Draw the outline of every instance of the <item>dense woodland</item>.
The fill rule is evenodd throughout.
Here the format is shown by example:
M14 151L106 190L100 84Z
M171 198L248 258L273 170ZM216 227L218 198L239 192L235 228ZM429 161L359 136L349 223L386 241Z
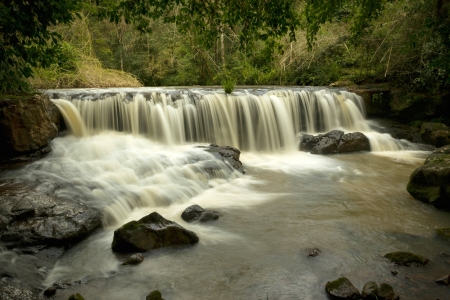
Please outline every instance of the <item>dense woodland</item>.
M8 1L0 5L0 43L0 77L2 92L15 92L35 88L134 86L177 86L234 84L243 85L328 85L338 80L356 83L379 83L383 82L415 92L437 92L448 90L450 83L450 0L350 0L328 1L294 0L272 1L197 1L178 0L116 1L70 1L38 1L45 6L32 8L28 2ZM40 16L55 12L43 21L39 19L27 20L25 14ZM27 28L37 25L29 22L36 22L40 25L32 32Z

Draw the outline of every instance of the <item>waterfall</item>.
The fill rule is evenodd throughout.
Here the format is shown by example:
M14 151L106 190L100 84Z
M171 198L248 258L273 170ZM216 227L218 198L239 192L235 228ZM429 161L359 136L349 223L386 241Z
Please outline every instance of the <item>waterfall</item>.
M371 131L365 119L365 110L362 98L353 93L331 89L323 89L319 90L298 88L248 91L242 90L229 94L218 91L204 89L176 90L147 88L134 90L133 92L121 90L96 93L68 93L56 96L69 100L73 107L62 100L53 100L64 112L64 116L74 134L83 135L80 125L75 125L81 120L66 115L73 116L72 109L77 109L88 135L92 135L104 131L122 131L145 136L152 140L171 145L190 143L213 143L221 145L228 145L247 151L257 151L274 152L279 150L294 151L298 149L298 136L303 133L314 134L327 132L334 129L338 129L348 132L358 131L367 133L373 151L400 150L404 149L403 145L388 135L382 135Z

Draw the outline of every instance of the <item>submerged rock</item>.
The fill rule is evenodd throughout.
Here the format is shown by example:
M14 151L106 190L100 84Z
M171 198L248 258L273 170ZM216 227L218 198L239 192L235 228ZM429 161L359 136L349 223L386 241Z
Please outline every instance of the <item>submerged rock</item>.
M24 161L47 154L51 149L45 146L58 134L58 126L56 123L61 117L55 105L49 99L47 95L36 94L28 97L11 97L8 99L0 99L0 138L2 146L0 148L0 162L7 163Z
M327 283L325 287L326 292L330 299L334 300L334 299L338 300L345 299L360 299L361 297L360 293L346 277L341 277L334 281L328 282Z
M216 211L212 210L207 210L203 208L198 205L192 205L190 206L184 210L181 216L184 221L189 222L199 221L200 222L205 222L218 219L220 214Z
M215 144L211 144L208 146L203 146L199 147L206 149L204 150L211 153L217 157L215 158L217 158L223 161L227 164L232 168L238 171L243 174L245 174L242 163L239 159L241 151L237 149L229 146L219 146Z
M324 134L314 136L305 134L301 136L300 150L314 154L331 154L364 151L370 151L370 143L368 138L363 134L359 132L350 133L344 134L344 131L334 130Z
M399 251L401 252L394 252L385 254L384 257L388 259L391 263L393 263L397 265L408 266L421 266L426 265L429 261L428 259L420 255L408 252L403 252Z
M2 284L0 281L0 299L5 300L43 300L44 298L34 294L29 290L24 289L8 284Z
M450 131L448 127L442 123L428 122L422 124L420 133L423 141L434 146L439 147L445 146L450 144Z
M317 248L311 248L313 249L309 249L307 256L310 257L314 257L318 256L321 252L321 250Z
M154 290L156 291L152 291L148 296L147 294L146 300L165 300L162 297L162 295L160 291L158 290Z
M78 241L96 229L101 223L101 214L94 210L75 203L60 200L35 189L28 187L17 181L9 180L0 182L0 222L8 226L0 226L0 242L10 248L37 245L66 245Z
M441 278L436 280L435 282L438 284L448 286L450 283L450 275L447 275Z
M184 228L175 222L167 220L156 212L154 212L137 221L132 221L115 230L112 245L112 251L127 253L134 252L146 251L163 247L194 244L198 242L199 238L195 233Z
M144 261L144 257L143 256L141 253L136 253L138 254L134 254L127 258L122 264L123 265L136 265L142 263Z
M437 208L450 209L450 145L448 145L437 149L426 159L424 165L418 168L411 174L409 182L407 186L407 190L414 198L430 204Z
M436 234L441 237L449 241L450 241L450 228L442 228L440 229L436 229Z

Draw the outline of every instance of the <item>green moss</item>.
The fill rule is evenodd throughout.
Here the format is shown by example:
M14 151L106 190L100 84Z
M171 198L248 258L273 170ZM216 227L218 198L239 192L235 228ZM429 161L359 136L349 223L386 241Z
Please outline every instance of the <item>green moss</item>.
M378 295L385 298L389 295L394 293L393 287L390 285L386 283L381 283L378 290Z
M436 234L439 236L448 240L450 240L450 228L439 228L437 229L436 230Z
M327 290L334 290L338 289L345 283L349 281L346 277L342 277L330 282L327 282L326 287Z
M391 262L398 265L409 266L423 265L427 264L429 260L424 257L423 256L408 252L403 252L399 251L401 252L395 252L389 253L384 256L386 258Z
M156 291L152 291L148 296L147 294L146 300L163 300L161 292L158 290L154 290Z
M69 300L85 300L84 297L77 293L76 294L72 294L68 299Z
M426 186L417 184L410 181L407 186L407 191L415 198L422 201L427 203L432 204L438 200L440 196L440 187L438 186Z

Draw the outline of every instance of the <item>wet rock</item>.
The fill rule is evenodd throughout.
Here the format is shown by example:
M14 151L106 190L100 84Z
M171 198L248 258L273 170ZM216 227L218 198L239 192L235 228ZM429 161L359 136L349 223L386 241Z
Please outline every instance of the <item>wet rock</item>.
M143 256L141 253L136 253L138 254L134 254L127 258L122 264L123 265L136 265L142 263L144 261L144 257Z
M342 131L334 130L324 134L314 136L305 134L301 136L300 150L314 154L331 154L364 151L370 151L370 143L368 138L363 134L359 132L350 133L346 134Z
M158 290L154 290L156 291L152 291L148 296L147 294L146 300L165 300L162 297L162 295L160 291Z
M426 143L433 145L437 147L441 147L450 144L450 130L445 124L441 123L428 122L422 124L420 133L423 141Z
M391 92L390 87L383 84L374 84L368 85L351 86L346 89L357 94L363 98L366 111L368 116L389 116L391 109L390 105L391 97Z
M395 293L393 289L389 284L385 283L381 283L378 290L377 299L380 300L397 300L401 298L396 294Z
M420 134L420 128L417 126L405 124L389 119L375 118L377 119L371 119L371 129L372 129L380 133L386 133L390 134L393 138L398 139L405 139L415 143L423 143ZM435 149L430 146L433 151Z
M441 278L436 280L435 282L438 284L448 286L450 283L450 275L447 275Z
M361 293L362 299L377 300L378 298L378 284L375 282L371 281L366 283L365 284Z
M36 154L41 155L48 153L49 148L44 149L48 144L58 133L58 127L55 123L56 119L57 109L55 105L50 101L47 95L36 94L28 97L11 97L8 99L0 99L0 138L1 142L0 151L0 162L6 163L16 162L15 157L22 156L25 161L26 157L35 158Z
M421 266L426 265L429 261L428 259L420 255L408 252L393 252L391 253L387 253L387 254L383 256L388 259L391 263L398 265L407 266Z
M203 147L203 146L199 148L205 148L205 151L209 152L216 156L216 158L217 158L223 161L231 167L236 170L243 174L245 174L245 172L242 165L242 162L239 160L241 151L237 149L229 146L219 146L215 144L210 144L209 146Z
M86 236L98 227L101 223L101 214L98 212L75 203L64 201L64 202L35 189L28 187L16 180L0 181L0 217L1 223L7 224L7 226L0 226L0 242L7 246L8 248L38 245L67 245L77 241Z
M68 300L85 300L83 296L78 293L74 294L71 294L73 295L69 296Z
M437 208L444 209L450 209L450 145L448 145L437 149L426 159L424 164L411 173L409 184L407 186L407 190L414 198L430 204Z
M332 300L337 299L341 300L342 299L360 299L361 297L360 293L346 277L341 277L334 281L328 282L327 283L325 287L326 292L327 294Z
M343 135L339 142L338 151L338 153L359 152L360 151L371 151L369 139L363 134L359 132L353 132L355 133L351 133L345 134Z
M391 274L394 276L396 276L398 273L399 272L395 270L391 270Z
M167 220L156 212L154 212L137 221L132 221L115 230L112 245L113 251L126 253L146 251L163 247L194 244L199 241L198 237L194 232L187 230L175 222Z
M198 205L192 205L190 206L184 210L181 216L183 220L190 223L191 222L197 221L201 222L205 222L218 219L219 215L217 211L211 210L207 210L203 208Z
M51 287L47 288L44 292L44 295L47 297L51 297L55 295L57 290L56 289L55 287Z
M450 241L450 228L439 228L441 229L436 229L436 234L441 237L449 241Z
M307 256L310 257L314 257L318 256L321 252L321 250L317 248L311 248L313 249L309 249Z
M24 289L8 284L4 284L0 283L0 299L5 300L43 300L44 298L34 294L29 290Z

